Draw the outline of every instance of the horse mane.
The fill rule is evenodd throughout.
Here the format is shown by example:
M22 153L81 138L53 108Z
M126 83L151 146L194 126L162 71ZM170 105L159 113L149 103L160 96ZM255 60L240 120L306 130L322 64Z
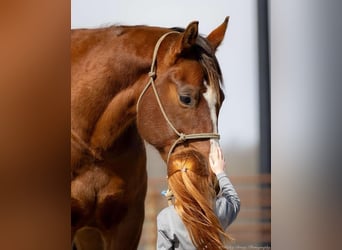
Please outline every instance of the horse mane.
M182 56L186 58L190 55L193 57L195 55L198 57L194 58L199 61L203 68L205 72L207 83L214 88L216 95L218 98L218 104L220 105L223 100L223 95L222 97L220 89L224 87L223 83L222 72L217 59L215 55L215 51L210 44L206 38L199 34L197 37L196 44L187 52L182 53ZM184 28L176 27L172 27L171 30L179 32L184 32L185 30ZM195 51L192 54L191 51Z

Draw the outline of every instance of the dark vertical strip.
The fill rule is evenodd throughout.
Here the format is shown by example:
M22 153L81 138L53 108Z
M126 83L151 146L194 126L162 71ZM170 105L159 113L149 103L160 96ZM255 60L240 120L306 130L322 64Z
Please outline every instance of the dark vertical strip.
M259 79L259 98L260 138L260 149L259 153L260 159L260 173L265 174L271 172L271 124L270 101L270 71L269 54L268 11L268 0L257 0L258 34L258 51ZM271 233L270 228L260 231L261 242L258 243L262 246L266 246L271 247L270 237ZM270 194L265 191L271 189L271 184L262 183L260 186L261 194L261 199L271 199ZM271 226L271 218L261 218L260 223ZM261 208L264 212L271 211L271 206Z
M270 146L271 140L271 129L270 125L271 121L270 104L270 84L269 51L269 43L268 20L268 0L257 0L258 36L258 49L259 53L258 57L259 59L258 63L259 67L259 94L260 127L260 173L271 173L271 150Z

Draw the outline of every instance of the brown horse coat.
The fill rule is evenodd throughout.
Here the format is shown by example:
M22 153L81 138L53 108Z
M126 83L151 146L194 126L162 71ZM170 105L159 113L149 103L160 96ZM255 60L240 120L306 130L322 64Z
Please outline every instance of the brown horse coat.
M139 112L137 113L137 101L149 78L148 74L151 64L153 49L158 39L171 29L143 26L113 26L105 28L72 30L71 35L71 191L72 238L78 230L75 242L78 249L136 249L138 245L144 217L144 201L147 187L146 156L143 139L154 146L165 160L172 144L177 138L164 119L151 89L147 90L139 104ZM227 19L206 38L198 36L198 22L192 22L185 30L177 29L180 33L171 34L162 42L157 55L156 87L163 106L169 118L177 129L183 133L198 133L217 132L217 116L224 97L220 87L221 73L214 54L223 39L228 21ZM207 157L210 149L209 139L186 142L176 147L174 153L189 148L198 151ZM82 233L79 229L92 228L97 230Z

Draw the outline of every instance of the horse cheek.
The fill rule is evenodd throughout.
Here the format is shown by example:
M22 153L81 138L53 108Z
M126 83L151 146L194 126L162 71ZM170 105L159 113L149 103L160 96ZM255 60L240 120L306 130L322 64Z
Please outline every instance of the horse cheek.
M143 101L141 104L140 111L137 116L137 125L140 136L147 142L153 146L157 148L161 148L162 146L166 144L166 138L165 138L168 133L167 129L167 125L160 111L156 105L152 105L152 103ZM146 98L148 100L152 100L147 98Z

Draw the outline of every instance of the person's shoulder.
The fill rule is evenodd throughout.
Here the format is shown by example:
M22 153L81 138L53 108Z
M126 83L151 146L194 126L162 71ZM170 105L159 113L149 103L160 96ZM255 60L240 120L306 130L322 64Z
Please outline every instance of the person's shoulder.
M169 206L167 207L166 207L160 211L157 217L157 218L164 217L169 214L172 213L173 213L174 208L173 206Z
M157 223L158 227L168 227L167 224L168 226L170 222L173 221L174 217L175 210L173 206L170 206L166 207L159 212L157 216Z

